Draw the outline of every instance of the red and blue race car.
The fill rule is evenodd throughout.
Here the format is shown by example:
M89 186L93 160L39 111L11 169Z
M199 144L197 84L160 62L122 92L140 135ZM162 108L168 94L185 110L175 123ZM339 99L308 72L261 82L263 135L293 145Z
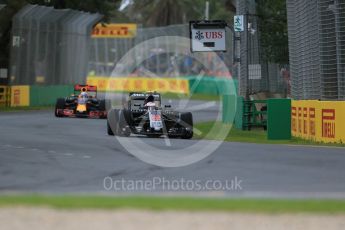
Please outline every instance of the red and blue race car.
M83 85L78 84L74 86L74 93L70 96L63 98L58 98L56 102L55 111L55 117L72 117L93 118L99 118L103 119L107 118L107 106L111 107L110 104L107 100L97 98L97 86Z

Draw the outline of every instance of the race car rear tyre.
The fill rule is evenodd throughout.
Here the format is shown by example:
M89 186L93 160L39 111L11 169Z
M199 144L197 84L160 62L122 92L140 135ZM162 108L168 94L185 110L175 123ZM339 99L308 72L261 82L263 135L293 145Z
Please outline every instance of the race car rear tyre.
M105 99L105 107L106 111L109 111L112 107L112 105L111 100L107 99Z
M186 139L191 139L193 136L193 117L191 112L187 112L185 113L181 113L180 116L181 123L179 124L183 127L183 131L181 137L181 138Z
M100 103L98 109L103 112L106 112L110 110L111 108L111 106L109 105L111 105L109 100L102 99L104 100L100 100ZM108 117L105 114L104 116L100 117L104 119Z
M99 110L104 111L106 110L106 104L104 99L102 100L100 100L99 109Z
M109 100L104 99L100 100L99 109L99 110L104 111L110 110L111 108L111 102Z
M65 99L63 98L58 98L56 102L55 109L55 116L58 117L62 117L64 116L60 114L57 112L59 108L60 109L62 110L65 109Z

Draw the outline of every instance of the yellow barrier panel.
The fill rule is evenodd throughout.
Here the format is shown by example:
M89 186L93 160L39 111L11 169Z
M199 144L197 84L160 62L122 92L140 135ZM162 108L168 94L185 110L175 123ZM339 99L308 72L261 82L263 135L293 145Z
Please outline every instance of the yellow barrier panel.
M92 35L93 38L132 38L136 36L137 32L137 25L135 24L114 24L116 23L109 24L99 23L93 28Z
M3 106L8 106L10 103L10 87L6 86L0 86L0 105Z
M189 94L189 81L186 79L180 79L156 78L134 77L135 78L130 77L126 78L127 77L118 77L114 78L104 77L89 76L87 79L87 84L97 86L99 91L108 91L108 92L112 91L131 92L136 91L140 92L141 91L155 91L163 93L169 92L174 93Z
M292 103L291 114L291 131L293 136L299 137L305 139L328 143L345 143L345 123L343 120L345 117L345 101L327 101L305 100L298 101L293 99Z
M22 106L29 106L30 104L30 86L24 86L20 85L22 86L11 86L11 107Z

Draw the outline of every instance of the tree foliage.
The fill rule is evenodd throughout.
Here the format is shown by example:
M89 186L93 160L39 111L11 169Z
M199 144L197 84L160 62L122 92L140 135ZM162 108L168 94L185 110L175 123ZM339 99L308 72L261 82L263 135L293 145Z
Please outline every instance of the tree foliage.
M23 6L26 4L26 0L15 0L13 1L7 0L3 1L0 1L0 4L4 4L6 5L4 8L0 9L0 68L6 67L8 66L9 48L11 29L11 19L16 12Z
M57 9L67 9L65 8L71 9L89 12L94 13L99 13L104 15L106 21L107 21L112 17L113 9L117 8L121 2L121 0L27 0L28 3L33 4L52 6Z
M122 0L0 0L0 4L7 4L0 12L0 67L8 67L9 57L11 26L11 22L12 18L21 8L27 4L34 4L52 6L58 9L63 9L67 8L89 12L103 14L106 22L131 22L152 27L169 25L174 24L187 23L191 20L199 20L204 19L205 7L205 0L133 0L133 3L122 12L118 11L120 5ZM210 4L210 19L225 19L228 23L232 23L234 7L231 0L209 0Z
M260 34L260 38L261 44L264 50L264 54L267 61L283 64L287 64L289 61L288 42L287 23L287 19L286 4L285 0L257 0L257 10L259 17Z
M204 19L205 15L205 0L138 0L134 0L133 3L126 12L126 14L131 21L151 27L156 26L165 26L175 24L187 23L191 20L200 20ZM209 10L210 14L210 19L222 19L231 22L233 17L234 12L230 10L234 10L230 0L209 0L210 5Z

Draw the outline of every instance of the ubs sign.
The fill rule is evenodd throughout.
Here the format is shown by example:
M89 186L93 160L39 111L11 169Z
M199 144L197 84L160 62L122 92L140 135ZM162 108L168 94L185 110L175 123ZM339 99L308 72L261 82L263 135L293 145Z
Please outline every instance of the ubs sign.
M223 21L190 21L190 29L191 51L194 52L199 52L226 51L226 46L225 42L226 34L226 29L225 31L226 23Z

